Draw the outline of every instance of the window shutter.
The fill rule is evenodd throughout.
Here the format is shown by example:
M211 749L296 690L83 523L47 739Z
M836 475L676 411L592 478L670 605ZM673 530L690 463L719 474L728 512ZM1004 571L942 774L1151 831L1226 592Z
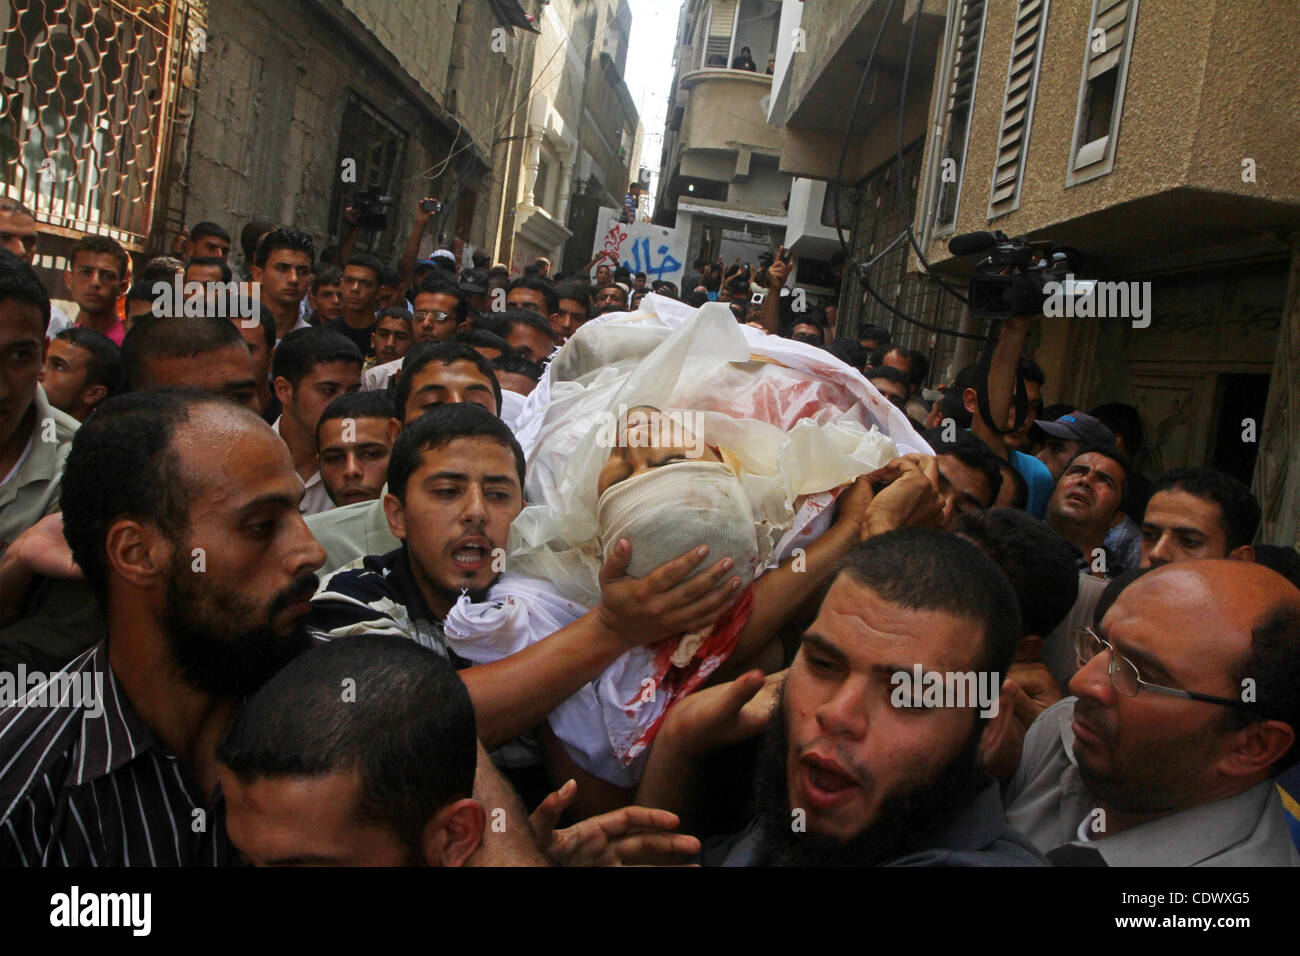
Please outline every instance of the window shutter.
M1117 66L1124 50L1129 19L1130 0L1099 0L1095 17L1089 32L1089 49L1090 55L1086 78L1091 81L1104 72ZM1097 34L1099 29L1104 31L1104 45Z
M948 84L941 158L954 160L956 164L956 181L941 181L937 193L934 228L940 232L953 226L965 159L970 116L976 84L986 5L985 0L964 0L959 17L952 59L951 76Z
M725 60L730 52L731 38L736 14L737 0L717 0L713 3L705 52L706 64L711 56L720 56Z
M1009 67L994 168L988 216L992 218L1012 211L1017 207L1036 89L1041 52L1046 32L1046 22L1049 0L1020 0L1014 26Z

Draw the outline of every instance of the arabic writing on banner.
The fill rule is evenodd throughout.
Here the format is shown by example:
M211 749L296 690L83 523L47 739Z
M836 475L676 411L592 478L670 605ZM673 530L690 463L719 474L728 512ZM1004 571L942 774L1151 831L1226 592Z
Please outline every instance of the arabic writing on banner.
M645 223L619 223L620 211L603 206L600 211L600 221L605 225L597 231L592 252L593 257L606 250L618 257L618 263L634 274L645 271L648 283L660 279L672 282L680 288L684 267L689 236L686 231Z

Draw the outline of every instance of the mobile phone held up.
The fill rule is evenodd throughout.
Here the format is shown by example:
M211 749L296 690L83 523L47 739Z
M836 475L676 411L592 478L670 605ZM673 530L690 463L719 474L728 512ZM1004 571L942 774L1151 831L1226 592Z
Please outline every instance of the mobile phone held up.
M425 199L420 202L419 206L422 212L438 214L442 213L444 205L441 201L430 199Z

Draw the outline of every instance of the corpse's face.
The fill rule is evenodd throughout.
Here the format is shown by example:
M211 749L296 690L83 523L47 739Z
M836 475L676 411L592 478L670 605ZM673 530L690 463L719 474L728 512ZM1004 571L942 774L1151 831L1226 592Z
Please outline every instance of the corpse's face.
M616 443L598 477L597 493L602 496L607 488L631 477L678 462L693 460L721 462L722 458L715 449L704 443L701 437L676 422L660 410L644 406L629 410L619 427Z
M354 770L311 776L257 777L245 781L227 770L221 777L228 835L245 861L254 866L403 866L410 865L461 866L480 844L486 817L482 807L471 799L458 800L434 813L422 833L418 848L404 844L392 827L366 817L361 808L363 790L360 774Z
M507 546L510 526L524 505L514 453L490 437L476 436L455 439L443 446L422 451L419 464L408 480L403 504L391 491L383 501L391 531L406 542L415 576L434 613L445 614L464 589L475 600L481 600L500 573L499 557Z

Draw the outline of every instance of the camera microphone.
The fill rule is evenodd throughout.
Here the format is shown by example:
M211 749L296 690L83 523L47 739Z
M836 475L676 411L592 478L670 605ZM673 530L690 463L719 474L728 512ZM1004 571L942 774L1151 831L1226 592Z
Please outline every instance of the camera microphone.
M999 242L999 238L997 234L987 231L977 231L954 236L948 243L949 252L955 256L959 256L986 251L991 248Z

